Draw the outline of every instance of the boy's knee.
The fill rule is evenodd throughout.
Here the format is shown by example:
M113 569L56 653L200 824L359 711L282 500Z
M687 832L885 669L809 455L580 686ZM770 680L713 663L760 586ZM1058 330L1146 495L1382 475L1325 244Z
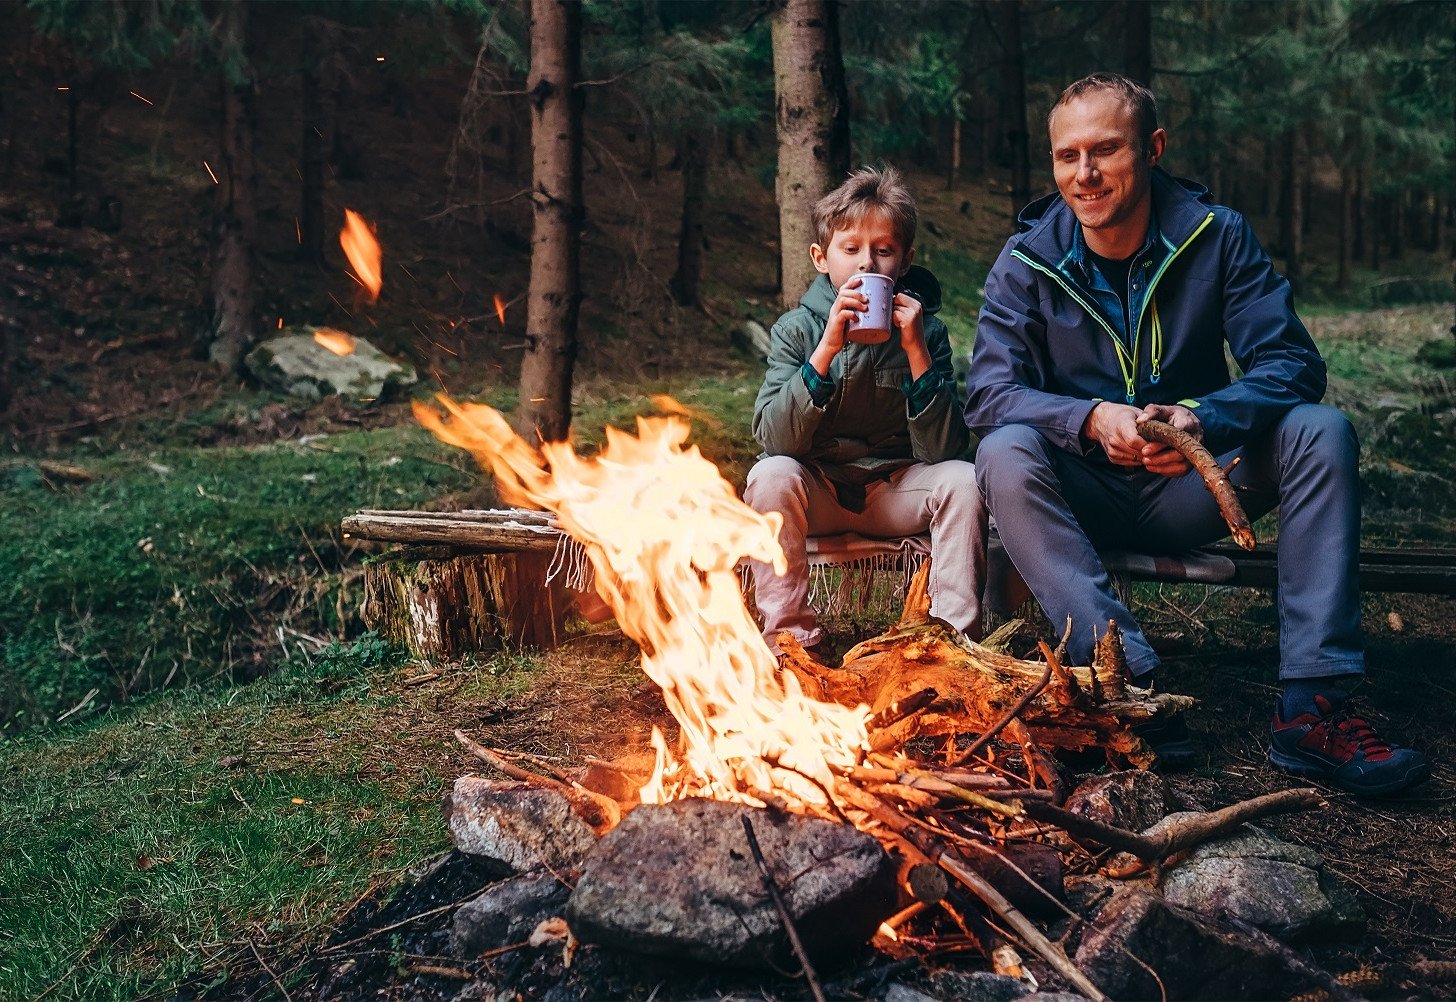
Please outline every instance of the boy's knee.
M769 456L757 461L748 474L743 501L759 512L781 510L792 504L804 505L807 498L807 479L811 475L806 467L796 459L786 456Z

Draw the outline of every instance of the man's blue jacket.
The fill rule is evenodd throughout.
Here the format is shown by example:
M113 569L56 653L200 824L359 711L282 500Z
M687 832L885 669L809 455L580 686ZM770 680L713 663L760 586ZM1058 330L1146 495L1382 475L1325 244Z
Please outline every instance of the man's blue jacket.
M1154 169L1151 182L1154 216L1167 250L1149 282L1145 308L1128 320L1133 342L1125 346L1114 333L1122 328L1100 311L1077 270L1074 236L1078 224L1071 209L1056 192L1032 202L1019 216L1019 232L1009 240L989 274L967 381L966 423L979 437L1009 423L1034 427L1060 448L1086 455L1093 447L1079 433L1096 402L1183 404L1193 409L1203 425L1205 445L1216 455L1243 444L1298 403L1319 402L1326 388L1326 365L1294 310L1290 290L1240 213L1211 203L1206 188ZM1224 342L1243 376L1232 381L1223 351Z

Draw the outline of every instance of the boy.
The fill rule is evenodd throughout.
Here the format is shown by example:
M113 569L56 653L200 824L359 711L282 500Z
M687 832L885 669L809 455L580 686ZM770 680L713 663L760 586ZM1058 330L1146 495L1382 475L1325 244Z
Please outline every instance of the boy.
M912 266L917 209L897 170L862 169L817 203L812 214L817 240L808 250L819 274L796 308L782 316L772 330L767 375L756 400L753 432L765 452L749 473L744 498L755 510L783 515L780 540L789 568L780 578L768 564L752 563L757 602L769 648L778 654L777 635L786 631L811 652L824 635L808 602L807 536L852 532L868 537L891 538L931 532L931 613L978 640L986 518L972 464L955 459L968 445L968 432L960 416L946 326L938 319L941 289L928 270ZM849 319L867 306L858 275L875 272L897 279L891 338L880 345L850 341Z

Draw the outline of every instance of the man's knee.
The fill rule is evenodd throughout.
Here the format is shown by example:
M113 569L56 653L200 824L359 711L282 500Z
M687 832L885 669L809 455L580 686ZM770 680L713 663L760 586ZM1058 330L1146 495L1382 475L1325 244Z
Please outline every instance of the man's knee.
M769 456L757 461L748 474L744 495L744 502L757 511L783 511L790 507L802 507L806 504L808 479L811 475L808 469L795 458L787 456Z
M1303 404L1291 409L1280 422L1279 433L1287 455L1290 450L1333 465L1354 468L1358 465L1359 446L1356 433L1347 416L1337 408L1321 404Z
M984 496L993 486L1024 481L1033 470L1050 462L1050 443L1042 434L1033 428L1021 425L1007 425L996 430L981 440L976 451L974 468Z

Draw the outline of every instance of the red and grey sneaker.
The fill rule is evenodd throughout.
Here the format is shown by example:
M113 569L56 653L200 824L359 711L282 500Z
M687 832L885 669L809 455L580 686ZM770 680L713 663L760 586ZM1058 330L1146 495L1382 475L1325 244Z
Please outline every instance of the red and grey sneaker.
M1348 699L1337 703L1321 695L1315 697L1316 711L1303 713L1287 721L1282 718L1282 707L1277 704L1272 725L1272 739L1268 755L1270 763L1283 771L1326 781L1341 789L1355 794L1374 795L1394 793L1427 779L1431 772L1425 754L1410 748L1394 745L1379 736L1372 725L1354 712L1353 700Z

